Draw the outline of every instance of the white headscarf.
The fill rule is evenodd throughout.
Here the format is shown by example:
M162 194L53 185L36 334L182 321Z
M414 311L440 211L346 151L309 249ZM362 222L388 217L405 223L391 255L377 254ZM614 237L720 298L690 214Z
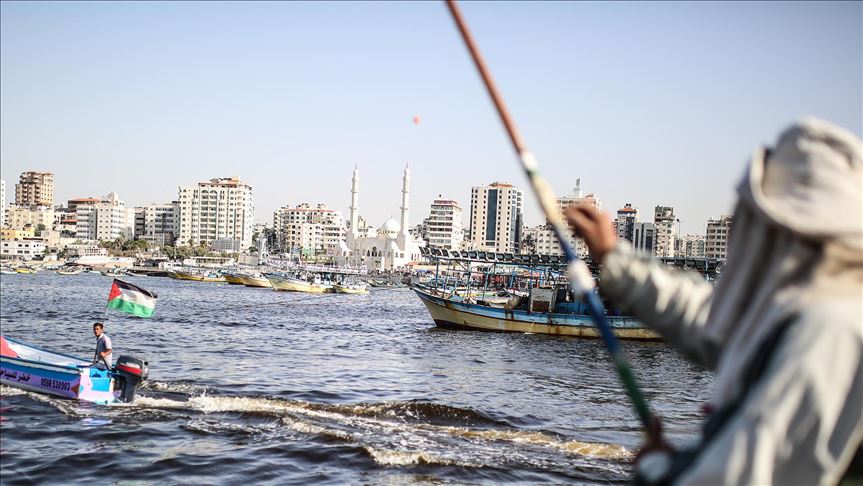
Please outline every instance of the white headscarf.
M861 140L844 129L817 119L807 119L795 124L782 133L774 150L758 149L753 156L748 171L738 189L740 198L736 208L730 238L727 265L714 292L706 329L707 338L722 349L716 368L716 392L714 405L720 406L737 396L743 371L768 336L781 324L818 299L857 295L863 307L863 166ZM829 332L830 322L825 322L825 332Z

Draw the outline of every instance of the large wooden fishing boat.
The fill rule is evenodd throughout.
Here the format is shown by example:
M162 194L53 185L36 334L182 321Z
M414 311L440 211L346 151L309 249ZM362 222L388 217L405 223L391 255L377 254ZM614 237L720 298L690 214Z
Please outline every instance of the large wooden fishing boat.
M244 285L249 287L264 288L273 288L272 282L265 277L257 275L239 275Z
M438 327L453 329L549 334L595 338L600 337L599 331L592 322L590 316L585 313L532 311L512 308L506 304L497 304L488 301L478 300L474 302L454 296L446 296L414 286L414 291L420 298ZM608 316L607 319L615 335L621 339L642 340L660 340L657 334L633 318L624 316Z
M322 282L318 277L311 281L299 278L291 277L281 274L267 273L263 275L271 282L272 286L275 290L279 290L314 293L322 293L332 291L333 285Z
M565 275L565 261L557 257L530 255L501 254L484 252L433 251L425 250L426 257L438 264L433 276L423 284L411 286L426 307L437 327L455 329L549 334L593 338L601 338L599 330L593 323L586 305L570 291ZM659 340L659 335L632 317L609 314L606 318L617 338L633 340Z
M175 279L202 282L226 282L225 278L217 273L196 273L177 270L167 272L168 277Z

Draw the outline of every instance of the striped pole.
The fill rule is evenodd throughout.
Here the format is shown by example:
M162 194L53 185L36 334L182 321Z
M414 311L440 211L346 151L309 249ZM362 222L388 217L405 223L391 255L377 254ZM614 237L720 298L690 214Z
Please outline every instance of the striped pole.
M598 295L594 290L595 283L586 264L578 258L567 237L568 228L558 210L553 189L539 173L535 157L527 148L514 123L483 59L469 31L455 0L446 0L447 5L502 121L517 155L543 211L560 243L569 262L568 273L571 286L574 292L579 293L588 305L595 325L599 328L603 341L615 364L619 376L641 422L646 432L651 430L652 414L645 398L630 367L622 354L617 340L605 316L605 310Z

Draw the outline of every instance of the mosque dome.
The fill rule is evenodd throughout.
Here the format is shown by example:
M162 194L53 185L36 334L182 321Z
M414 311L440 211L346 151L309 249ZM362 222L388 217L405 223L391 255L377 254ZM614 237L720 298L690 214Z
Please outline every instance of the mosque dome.
M401 228L398 222L391 218L381 227L382 232L386 234L389 237L395 237L399 232Z

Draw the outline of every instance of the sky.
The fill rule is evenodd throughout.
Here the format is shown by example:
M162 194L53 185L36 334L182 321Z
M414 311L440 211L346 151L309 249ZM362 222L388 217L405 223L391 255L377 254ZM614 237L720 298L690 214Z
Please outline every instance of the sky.
M507 137L444 5L437 2L330 3L226 2L3 2L0 6L0 175L7 183L7 200L14 200L14 186L21 171L37 170L54 172L56 201L115 192L130 206L177 199L177 188L213 178L236 175L254 187L256 221L269 222L278 207L322 203L348 214L352 169L360 172L360 214L375 226L399 215L401 176L406 163L411 170L411 223L415 225L428 215L430 202L439 195L460 201L467 222L471 187L504 180L529 190ZM463 2L462 11L526 142L558 194L568 194L580 176L584 192L597 194L607 212L632 202L649 221L655 205L673 205L684 233L704 233L706 219L732 211L737 183L754 148L775 142L780 131L800 117L818 116L863 135L863 9L860 2L766 3ZM528 193L524 222L532 226L542 221L536 200Z

